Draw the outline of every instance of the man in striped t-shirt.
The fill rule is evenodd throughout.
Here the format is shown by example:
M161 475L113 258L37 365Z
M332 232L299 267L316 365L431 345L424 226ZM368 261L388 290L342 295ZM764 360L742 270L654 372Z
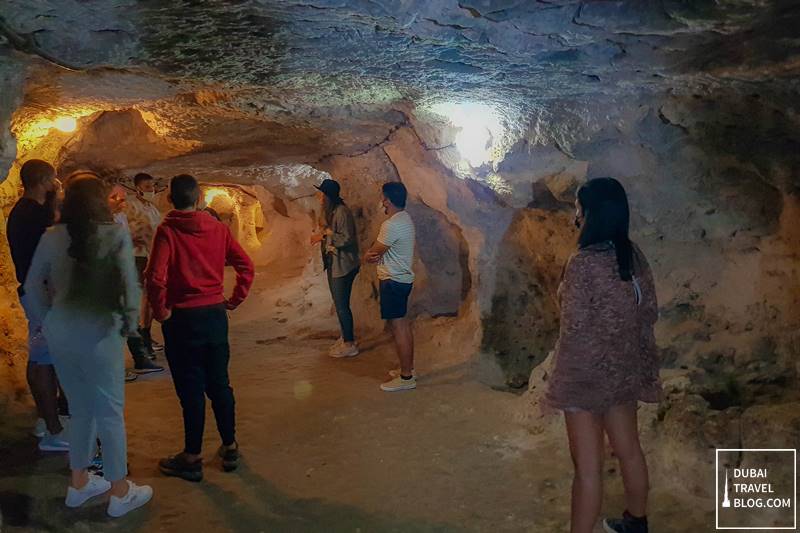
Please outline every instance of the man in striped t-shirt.
M400 362L400 373L394 379L381 385L381 389L388 392L416 389L416 380L414 374L414 358L413 335L410 322L406 319L408 300L413 287L414 275L412 268L415 240L415 229L412 219L405 210L407 195L406 187L400 182L390 182L383 185L382 207L389 218L383 222L376 242L367 252L365 258L367 262L377 264L377 272L380 283L380 297L381 317L389 322L392 330Z

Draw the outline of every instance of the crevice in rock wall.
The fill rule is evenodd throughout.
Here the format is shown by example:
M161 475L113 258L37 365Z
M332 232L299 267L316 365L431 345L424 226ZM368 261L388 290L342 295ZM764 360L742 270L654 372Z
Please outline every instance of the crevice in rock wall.
M571 213L546 211L538 209L520 209L515 213L514 218L499 246L496 259L497 265L495 287L490 311L483 318L484 333L481 351L494 357L503 371L506 385L513 389L521 389L527 385L533 369L543 361L554 347L558 334L559 313L556 294L562 267L571 252L571 244L574 240L574 228L570 224Z
M369 145L362 149L354 152L325 154L312 164L318 164L322 163L326 160L335 157L346 157L353 158L365 155L375 149L383 146L390 141L395 132L404 127L409 125L409 121L408 116L404 113L400 112L403 120L393 125L388 131L384 137L377 142Z
M468 267L469 253L462 232L456 225L449 222L444 215L421 202L413 201L406 207L415 224L417 243L416 250L420 261L424 266L426 274L422 283L415 284L419 295L414 298L413 309L416 314L425 314L433 317L442 316L456 316L471 287L471 274Z

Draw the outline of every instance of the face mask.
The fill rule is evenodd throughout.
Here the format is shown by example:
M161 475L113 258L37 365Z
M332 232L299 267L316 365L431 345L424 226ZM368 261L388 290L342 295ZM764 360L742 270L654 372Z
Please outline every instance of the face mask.
M145 199L152 202L153 201L155 197L155 193L153 191L149 191L147 192L141 192L141 196Z

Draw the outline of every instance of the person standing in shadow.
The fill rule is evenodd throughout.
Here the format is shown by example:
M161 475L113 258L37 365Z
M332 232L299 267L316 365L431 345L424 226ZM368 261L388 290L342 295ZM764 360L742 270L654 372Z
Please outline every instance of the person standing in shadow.
M162 216L155 204L155 178L147 173L137 173L133 179L135 193L126 195L126 212L129 228L134 245L135 260L140 283L144 283L144 271L147 264L151 246L156 229L161 222ZM163 351L163 346L154 341L151 334L152 316L152 311L144 291L143 295L141 325L139 331L148 359L154 359L157 352ZM157 365L151 365L143 366L137 365L133 368L139 373L157 372L164 369Z
M605 451L604 439L606 435L619 461L625 490L627 509L621 518L603 520L603 526L608 533L647 533L648 468L639 440L637 416L638 402L658 402L661 397L658 357L653 327L658 317L658 308L652 272L643 253L629 238L629 206L624 187L614 178L594 178L577 190L575 223L580 229L578 248L567 263L558 292L561 316L553 369L544 400L545 405L564 412L570 449L575 471L572 489L571 533L588 533L593 531L601 509L603 463Z
M415 224L406 210L407 194L406 186L399 182L390 182L383 185L381 205L389 218L382 223L377 240L365 255L365 261L377 265L377 272L379 280L381 318L388 322L392 331L399 360L400 367L391 380L381 384L380 389L386 392L395 392L416 389L416 376L414 368L414 342L412 325L407 316L409 298L411 294L415 277L412 266L415 246Z
M334 180L326 178L317 188L317 195L322 211L320 231L311 235L311 245L320 244L324 268L326 272L329 287L340 325L341 337L330 349L329 355L335 358L352 357L358 355L359 351L355 340L353 314L349 304L354 281L359 271L360 262L355 220L352 213L340 196L340 184Z
M168 213L156 232L150 257L145 273L145 283L156 320L161 322L165 341L165 353L182 410L184 426L184 451L158 461L162 474L198 482L203 478L202 444L205 422L205 399L207 394L211 402L222 443L218 451L225 471L236 470L239 460L239 448L235 434L235 401L229 378L228 368L230 356L227 312L236 309L246 298L254 278L254 264L226 226L198 208L200 200L200 188L196 179L189 175L178 175L171 179L169 197L174 209ZM224 269L227 264L236 270L236 283L231 298L224 297Z
M56 181L54 168L45 161L33 159L21 165L20 176L24 191L22 196L13 207L8 217L7 236L19 286L18 292L28 323L28 352L27 379L39 416L33 433L41 439L38 446L43 451L64 452L69 448L64 428L58 415L58 401L59 383L47 343L41 332L41 323L31 315L29 299L25 292L24 285L36 248L43 234L54 222L56 211Z
M79 171L68 177L60 223L45 233L38 245L24 285L32 316L42 324L42 332L49 346L57 372L71 407L71 417L68 435L71 478L65 502L68 507L78 507L93 497L110 491L107 513L113 517L119 517L147 503L152 497L152 487L137 485L127 479L127 446L124 416L124 370L123 337L136 330L141 295L135 272L132 243L129 234L121 225L114 223L108 202L108 193L104 183L95 173ZM95 456L98 436L103 445L104 478L90 473L89 468Z

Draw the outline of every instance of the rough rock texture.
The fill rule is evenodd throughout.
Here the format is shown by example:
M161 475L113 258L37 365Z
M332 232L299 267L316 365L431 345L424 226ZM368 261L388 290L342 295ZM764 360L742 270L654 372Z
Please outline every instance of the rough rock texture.
M800 113L800 6L789 0L723 2L443 0L333 0L295 1L227 0L222 2L44 1L4 0L0 13L7 28L28 40L14 52L10 35L0 42L0 178L0 203L6 212L18 194L18 162L35 155L71 168L88 165L114 180L144 169L164 179L183 171L230 192L213 200L256 258L260 275L280 276L303 296L290 303L263 293L255 296L260 305L286 307L298 324L312 329L321 315L331 316L317 251L306 244L318 212L311 186L329 175L342 182L344 196L356 215L362 249L372 243L382 217L378 205L380 183L399 179L410 189L410 211L419 226L418 280L412 304L422 371L463 363L483 382L501 388L530 386L520 403L520 420L534 433L560 431L558 419L538 414L538 401L547 377L547 357L558 332L555 293L562 265L573 245L573 191L587 178L609 175L621 180L630 194L633 236L648 256L655 273L661 307L657 336L663 359L666 401L642 410L642 427L657 483L681 485L700 498L713 495L711 448L746 443L763 447L790 446L795 442L800 340ZM22 336L7 254L0 261L0 328L11 333L0 343L17 370ZM375 270L363 269L352 296L360 333L379 331ZM62 114L80 119L74 135L48 126ZM22 389L21 373L14 371L10 391ZM67 71L36 54L73 68Z

